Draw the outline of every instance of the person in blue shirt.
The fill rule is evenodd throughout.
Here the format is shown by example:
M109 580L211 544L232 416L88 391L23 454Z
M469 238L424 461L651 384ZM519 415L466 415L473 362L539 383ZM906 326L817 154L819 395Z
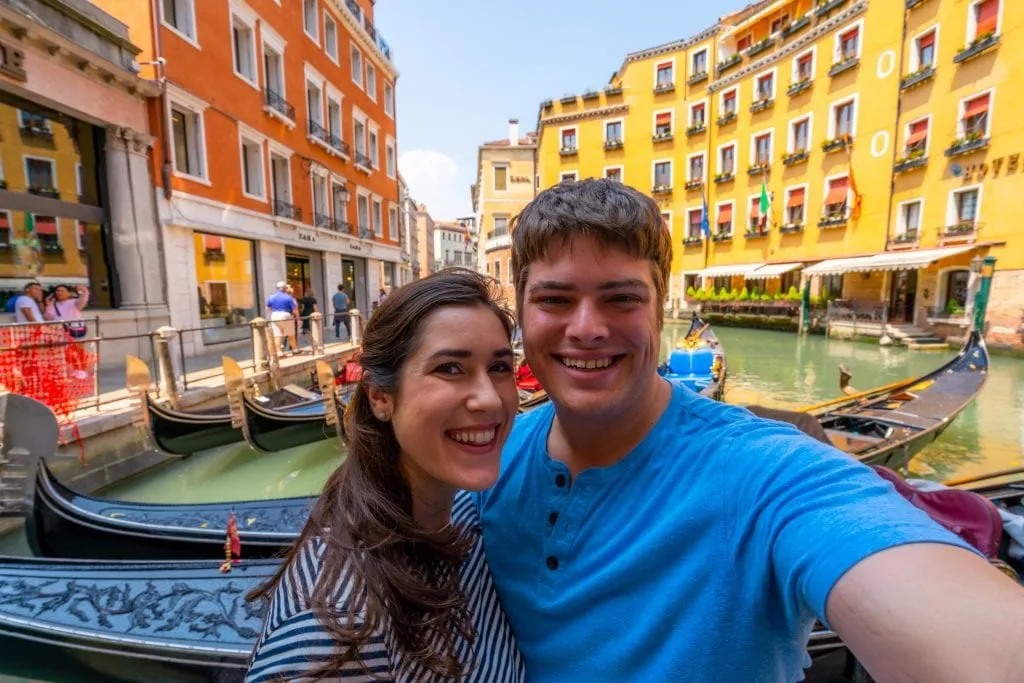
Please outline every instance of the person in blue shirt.
M338 285L337 291L332 297L332 304L334 308L334 330L336 338L340 338L340 327L343 323L347 332L346 339L351 339L351 326L350 317L348 313L351 307L349 297L345 290L344 285Z
M281 344L283 339L290 344L290 352L297 352L298 348L296 336L296 323L298 319L298 305L295 299L287 290L288 286L286 282L278 281L276 287L276 292L269 297L266 303L266 307L269 312L275 343ZM283 355L288 355L289 351L283 348Z
M654 201L617 181L587 180L542 191L515 219L512 266L526 358L552 402L519 417L503 453L501 474L494 488L477 494L488 563L532 682L596 681L785 682L802 680L809 661L805 648L816 618L835 631L872 676L881 681L1024 681L1024 590L951 533L908 503L870 468L783 423L757 417L745 408L714 402L656 375L673 240Z

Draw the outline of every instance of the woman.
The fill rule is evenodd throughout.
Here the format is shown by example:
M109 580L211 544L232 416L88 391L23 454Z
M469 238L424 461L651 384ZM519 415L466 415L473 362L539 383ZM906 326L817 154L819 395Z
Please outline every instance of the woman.
M311 330L311 321L309 317L318 310L317 301L315 297L315 292L313 288L307 288L304 296L300 301L301 307L300 316L302 319L302 325L301 332L303 336L309 335Z
M467 270L446 270L397 289L366 324L361 349L362 378L346 410L347 458L329 478L297 542L275 578L249 595L249 599L272 599L247 677L247 682L333 680L428 681L432 680L523 681L522 663L498 602L483 554L476 509L467 491L485 490L497 480L501 449L510 431L518 404L510 342L512 315L492 299L489 279Z
M83 321L82 309L87 306L89 299L89 292L86 287L79 285L75 287L76 297L72 298L70 290L66 285L57 285L50 296L46 300L46 305L43 315L46 320ZM86 324L82 322L67 322L64 326L70 335L76 338L84 337L87 331Z

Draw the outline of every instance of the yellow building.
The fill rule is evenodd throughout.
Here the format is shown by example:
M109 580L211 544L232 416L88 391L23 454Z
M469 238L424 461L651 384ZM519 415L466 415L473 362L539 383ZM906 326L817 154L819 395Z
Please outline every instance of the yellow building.
M508 301L514 303L514 290L512 286L510 221L536 196L537 178L537 141L534 132L520 137L518 120L510 120L508 138L484 143L479 147L476 183L471 187L473 206L480 232L482 249L479 250L480 268L499 282Z
M809 279L814 293L854 301L883 321L931 327L945 335L960 336L966 327L971 260L988 254L998 258L988 339L1020 346L1024 295L1024 231L1012 221L1015 194L1024 189L1024 137L1010 116L1024 54L1008 49L1013 32L1024 27L1024 5L1003 0L764 0L723 18L720 23L687 39L630 54L602 92L590 91L541 104L539 126L539 175L542 188L567 178L614 177L655 197L675 238L671 306L684 306L688 288L788 290ZM701 230L706 200L710 238ZM762 190L769 210L761 212Z

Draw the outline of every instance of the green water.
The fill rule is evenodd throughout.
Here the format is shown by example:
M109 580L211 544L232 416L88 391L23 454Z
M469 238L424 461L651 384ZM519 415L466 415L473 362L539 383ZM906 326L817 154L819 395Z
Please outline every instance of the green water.
M777 407L799 407L838 397L838 365L842 363L853 372L852 385L864 389L925 373L944 363L953 352L929 353L814 337L798 338L790 333L724 328L715 329L727 353L726 402L742 404L756 403ZM283 497L316 494L344 454L337 442L324 442L273 454L260 454L240 445L210 451L162 465L101 492L104 497L151 502L211 502L221 500ZM979 398L948 428L939 440L925 449L911 465L917 474L937 479L985 473L1020 465L1024 448L1024 360L996 357L991 360L991 373ZM117 678L114 672L106 676L82 673L74 660L47 657L44 649L34 645L8 653L0 642L0 681L31 680L59 683L90 683ZM18 535L0 539L0 554L28 554ZM686 326L668 325L663 335L663 356L686 331ZM166 680L155 674L153 681Z

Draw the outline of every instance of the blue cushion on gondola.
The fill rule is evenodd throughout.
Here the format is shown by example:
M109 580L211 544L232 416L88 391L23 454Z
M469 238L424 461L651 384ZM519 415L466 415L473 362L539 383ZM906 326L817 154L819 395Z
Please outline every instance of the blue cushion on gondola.
M703 346L693 350L673 349L669 358L669 371L673 374L682 376L699 375L710 375L714 361L714 354L710 347Z

